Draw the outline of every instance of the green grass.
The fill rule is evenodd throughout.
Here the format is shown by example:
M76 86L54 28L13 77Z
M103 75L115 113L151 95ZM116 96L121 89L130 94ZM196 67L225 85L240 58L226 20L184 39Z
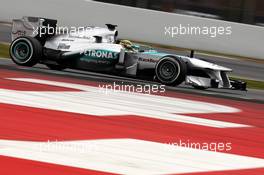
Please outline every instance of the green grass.
M7 44L0 43L0 57L7 58L9 58L9 45Z
M264 90L264 81L251 80L249 79L234 77L229 77L232 79L237 80L241 80L247 82L247 88L251 89L255 89Z

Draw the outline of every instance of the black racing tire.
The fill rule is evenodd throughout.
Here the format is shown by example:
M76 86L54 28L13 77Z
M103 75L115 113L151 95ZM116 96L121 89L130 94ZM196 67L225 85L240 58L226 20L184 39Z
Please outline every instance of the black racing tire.
M41 44L37 39L27 36L23 36L17 38L12 42L10 46L9 51L10 56L14 63L15 63L18 65L31 67L38 63L40 58L42 57L42 52L43 48Z
M46 64L47 67L52 70L62 71L62 70L66 69L66 66L62 65L57 64L59 65L53 64Z
M168 56L161 58L157 64L156 63L155 71L156 79L157 77L158 81L165 85L172 86L176 86L180 84L185 80L187 72L187 66L185 62L180 58L172 56Z

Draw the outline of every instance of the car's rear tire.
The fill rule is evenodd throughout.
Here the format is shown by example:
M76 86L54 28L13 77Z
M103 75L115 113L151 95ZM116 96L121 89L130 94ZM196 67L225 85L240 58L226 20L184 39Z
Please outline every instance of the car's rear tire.
M62 65L48 64L46 64L47 67L52 70L62 71L62 70L66 69L66 66Z
M43 57L42 56L42 46L40 42L36 39L28 36L22 36L24 37L19 37L14 40L11 44L9 49L9 53L11 58L16 64L24 66L29 66L29 67L33 66L39 62L39 58Z
M171 86L176 86L180 84L185 80L187 72L187 67L185 62L181 59L177 57L167 56L163 58L156 64L155 71L156 77L160 83Z

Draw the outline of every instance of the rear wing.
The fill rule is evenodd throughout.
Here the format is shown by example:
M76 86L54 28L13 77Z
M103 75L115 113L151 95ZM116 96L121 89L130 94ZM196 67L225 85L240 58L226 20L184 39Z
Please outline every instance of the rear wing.
M12 25L12 30L11 35L12 41L21 36L29 36L37 38L40 41L45 41L47 37L50 37L50 34L46 33L48 34L42 35L40 38L40 30L45 30L44 26L49 26L54 28L54 30L56 29L57 21L57 20L50 19L39 17L28 17L26 16L21 19L14 19Z

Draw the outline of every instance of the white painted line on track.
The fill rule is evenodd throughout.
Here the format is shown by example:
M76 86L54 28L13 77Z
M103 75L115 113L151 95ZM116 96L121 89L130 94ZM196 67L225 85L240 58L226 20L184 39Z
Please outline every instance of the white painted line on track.
M0 102L5 103L52 110L54 110L100 116L120 116L133 115L159 119L172 121L218 128L249 127L248 125L241 124L194 117L182 115L180 114L195 113L205 113L209 115L211 113L235 113L240 112L240 110L232 107L184 99L152 95L146 95L138 93L122 92L113 92L109 91L107 94L100 89L101 88L84 85L36 79L20 78L12 78L11 80L50 85L55 85L61 87L71 88L81 90L81 92L57 92L29 91L20 91L0 89Z
M114 173L123 174L169 174L192 173L216 171L235 170L258 168L264 168L264 159L236 155L224 153L207 151L189 148L178 147L166 144L132 139L104 139L102 140L77 141L57 142L56 143L48 142L49 146L45 146L44 142L14 141L4 140L0 140L0 155L31 160L68 166ZM81 148L88 148L80 152L74 147ZM64 143L66 146L62 147Z

